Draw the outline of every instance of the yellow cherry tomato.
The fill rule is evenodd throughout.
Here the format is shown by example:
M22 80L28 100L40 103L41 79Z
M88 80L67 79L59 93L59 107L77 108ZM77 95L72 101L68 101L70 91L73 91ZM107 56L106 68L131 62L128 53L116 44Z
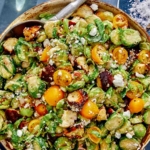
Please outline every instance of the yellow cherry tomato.
M98 76L96 80L97 86L97 87L102 88L102 82L100 77Z
M99 112L98 106L93 102L90 100L88 100L83 106L80 113L81 113L82 116L88 119L92 119L96 117L96 116Z
M40 56L40 61L43 61L44 62L48 60L49 58L49 57L48 53L51 47L49 46L47 46L43 51L41 57Z
M96 45L92 48L91 55L94 62L98 64L104 64L103 59L102 61L102 57L106 51L105 47L99 44Z
M35 108L35 109L39 115L42 115L40 116L47 114L47 110L46 105L45 105L41 103L42 104L37 105Z
M130 90L126 93L126 96L131 99L133 99L137 97L140 97L143 93L143 86L139 83L136 81L129 81L129 86Z
M145 64L150 64L150 50L144 50L140 51L140 53L138 55L138 60L141 62Z
M72 77L70 73L71 72L67 72L69 71L58 69L60 70L55 71L53 75L53 77L55 84L59 85L60 86L68 86L72 81Z
M144 103L143 99L139 98L135 98L131 100L129 104L129 109L131 113L137 113L141 112L144 107Z
M33 132L35 127L39 125L40 125L40 120L38 119L33 119L35 120L31 120L28 125L28 128L29 132Z
M62 99L64 98L64 93L60 88L60 87L55 85L53 86L52 86L46 90L44 94L44 98L49 105L52 106L56 106L57 102Z
M125 64L127 60L128 56L128 53L126 49L120 46L116 48L112 51L113 57L113 59L116 60L118 64Z
M102 21L107 20L112 22L113 21L113 17L114 17L113 13L108 11L99 11L101 12L97 12L96 14Z
M114 28L127 28L128 26L128 21L126 16L122 14L118 14L114 16L113 20L113 24Z
M133 72L136 73L136 72L140 74L144 74L146 72L147 68L146 64L141 63L137 63L133 68Z
M87 131L88 138L93 142L97 144L100 142L101 138L100 137L101 133L99 128L95 126L91 126ZM96 134L95 135L95 133L96 133Z

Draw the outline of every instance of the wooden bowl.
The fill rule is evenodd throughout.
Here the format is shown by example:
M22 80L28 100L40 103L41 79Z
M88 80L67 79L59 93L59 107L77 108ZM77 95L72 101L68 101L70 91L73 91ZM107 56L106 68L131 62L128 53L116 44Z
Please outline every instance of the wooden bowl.
M7 30L17 23L28 20L33 19L37 19L40 14L43 13L48 12L52 14L54 14L58 12L64 7L72 1L74 0L52 0L47 2L46 2L36 6L30 9L21 15L12 22L4 31L0 36L0 39L7 31ZM121 10L109 4L102 2L100 2L96 0L88 0L85 2L89 5L93 4L91 3L96 3L99 7L99 9L110 11L115 14L121 13L126 16L129 22L129 26L139 31L141 34L145 39L145 40L150 42L150 38L147 32L134 20L127 14ZM147 133L145 137L143 138L141 150L143 150L146 145L147 145L150 140L150 125L147 130ZM2 142L7 148L5 141L2 141Z

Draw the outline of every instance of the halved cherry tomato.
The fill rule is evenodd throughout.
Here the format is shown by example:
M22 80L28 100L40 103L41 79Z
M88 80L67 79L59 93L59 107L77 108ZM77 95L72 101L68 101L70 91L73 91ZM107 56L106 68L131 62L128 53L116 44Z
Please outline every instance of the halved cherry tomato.
M88 100L83 106L80 113L81 113L82 116L88 119L92 119L95 118L99 111L98 107L95 103L90 100Z
M128 53L126 49L120 46L116 48L115 48L112 53L113 55L113 59L117 61L118 64L125 64L127 60L128 56Z
M138 55L138 60L141 62L145 64L150 64L150 50L144 50L140 51L140 53Z
M99 143L101 139L100 136L101 132L99 128L95 126L91 126L87 131L88 138L93 142L97 144Z
M130 87L133 88L129 90L126 94L127 97L131 99L133 99L137 97L140 97L143 93L143 86L139 83L136 81L129 81Z
M102 21L107 20L112 22L113 21L113 17L114 17L112 13L108 11L99 11L101 12L97 12L96 14Z
M72 81L72 77L70 73L71 72L67 72L69 71L58 69L60 70L55 71L53 75L53 77L55 84L62 86L68 86Z
M47 110L46 105L45 105L41 103L42 104L37 105L35 108L35 109L39 115L42 115L40 116L47 114Z
M113 24L114 28L127 28L128 26L128 21L125 15L122 14L118 14L114 16L116 17L113 18Z
M101 88L102 88L102 82L100 77L98 76L96 80L97 86Z
M136 72L140 74L144 74L146 72L147 68L146 64L141 63L137 63L133 68L133 72L136 73Z
M60 87L55 85L53 86L52 86L46 90L44 94L44 98L49 105L52 106L56 106L57 102L62 99L64 98L64 93L60 88Z
M98 64L104 64L103 60L102 59L102 58L103 55L106 51L105 47L99 44L98 44L94 46L91 52L91 55L94 62Z
M50 58L49 57L48 53L51 48L52 47L48 46L43 50L41 57L40 56L40 61L46 61Z
M40 125L40 120L38 119L33 119L35 120L31 120L28 125L28 128L29 132L33 132L35 127L39 125Z
M131 100L129 104L129 109L131 113L139 113L141 110L142 112L142 110L144 107L144 103L143 99L139 98L135 98Z

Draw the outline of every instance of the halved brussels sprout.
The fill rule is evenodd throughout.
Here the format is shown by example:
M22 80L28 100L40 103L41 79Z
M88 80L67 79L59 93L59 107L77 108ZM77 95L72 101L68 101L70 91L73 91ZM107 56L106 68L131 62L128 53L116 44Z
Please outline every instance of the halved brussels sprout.
M28 78L27 81L28 91L30 95L34 98L40 98L43 94L46 89L46 83L43 81L37 76L32 76Z
M110 131L116 130L117 129L121 127L124 123L124 117L122 115L115 112L115 113L112 114L108 119L105 124L105 127Z
M113 30L110 34L110 39L113 44L117 45L121 45L120 32L120 30L118 29Z
M125 119L125 121L122 127L117 130L118 133L123 134L124 134L133 130L133 128L129 120Z
M105 101L105 93L101 88L95 87L91 89L88 94L89 99L93 101L96 101L97 104L102 103Z
M0 76L6 79L10 78L11 77L12 77L15 72L15 70L16 70L13 62L11 57L8 55L1 55L0 58Z
M144 100L144 108L146 108L150 106L150 95L149 94L145 92L145 94L144 92L141 98Z
M149 109L145 111L143 117L145 125L146 124L150 124L150 109Z
M60 137L55 141L54 145L55 149L67 150L71 150L72 148L72 143L68 138L64 137Z
M128 138L124 138L120 140L119 145L121 149L126 150L137 150L140 144L137 140L133 138L129 139Z
M146 127L142 124L137 124L133 126L134 132L136 137L141 138L143 138L145 136L146 132Z
M146 42L142 42L139 44L140 50L150 50L150 43Z
M20 113L22 116L31 117L33 115L34 111L32 108L20 108Z
M15 91L19 89L21 90L21 88L23 85L21 79L22 79L22 75L21 74L17 74L11 79L7 80L4 88L5 90L9 90L8 89L12 91Z
M124 29L120 30L121 34L120 32L121 43L125 46L129 47L133 47L137 45L138 43L142 41L140 34L137 30L131 29L127 28L129 29Z

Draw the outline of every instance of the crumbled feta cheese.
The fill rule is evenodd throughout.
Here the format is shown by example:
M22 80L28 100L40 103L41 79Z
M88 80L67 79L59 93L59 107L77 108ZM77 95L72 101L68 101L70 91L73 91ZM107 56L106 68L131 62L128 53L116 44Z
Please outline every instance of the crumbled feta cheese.
M97 34L97 28L95 27L93 28L92 29L89 33L89 35L94 36Z
M114 77L113 83L115 87L124 87L124 84L126 83L124 83L122 75L118 74L117 73Z
M111 68L115 68L114 69L118 67L118 64L114 63L112 63L110 64Z
M62 123L59 125L62 127L67 128L71 126L73 126L74 122L77 118L77 113L69 110L64 110L64 111L63 115L61 119L62 119Z
M125 117L130 118L131 114L129 110L128 110L124 112L123 113L124 118Z
M21 137L23 133L22 130L17 130L17 136L20 137Z
M99 10L98 9L98 5L94 3L89 7L91 7L93 11Z
M81 43L84 45L86 41L82 36L81 39Z
M121 138L121 134L118 132L116 132L115 135L116 138L119 139Z
M142 74L140 74L137 72L135 73L136 77L142 78L146 77Z
M44 48L45 47L50 46L50 42L49 39L45 39L43 43Z
M26 103L24 106L24 108L28 108L30 106L29 103Z
M54 61L50 59L49 64L52 66L54 63Z
M129 133L128 134L127 132L126 137L130 139L132 138L132 135Z

